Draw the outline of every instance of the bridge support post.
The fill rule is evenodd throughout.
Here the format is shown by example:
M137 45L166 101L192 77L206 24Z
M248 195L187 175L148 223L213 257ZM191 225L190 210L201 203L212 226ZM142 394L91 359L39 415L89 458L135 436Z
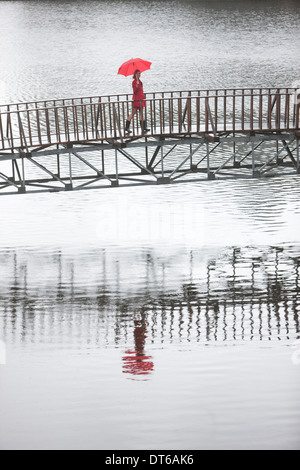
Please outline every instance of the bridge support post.
M281 162L279 156L279 144L277 139L276 144L276 161L277 165L280 165Z
M234 139L233 144L233 168L237 168L236 164L240 162L237 162L236 159L236 143ZM235 133L233 133L233 138L235 138Z
M72 171L72 155L70 151L69 156L69 171L70 183L65 185L65 190L69 191L73 189Z
M209 143L207 140L206 144L206 148L207 164L207 175L209 180L210 178L210 176L209 176L211 172L210 171L210 156L209 147Z
M115 151L115 175L116 181L114 181L112 182L112 186L117 187L115 186L119 186L119 178L118 161L118 152L116 148Z
M207 179L211 181L216 179L215 173L210 171L210 157L209 142L206 143L207 157Z
M258 177L260 172L256 171L255 162L255 154L254 143L252 140L251 147L252 163L252 176L254 177Z
M21 186L18 190L18 192L23 194L24 193L26 192L25 174L25 166L24 155L22 158L22 177Z
M57 154L57 175L59 179L60 177L60 156L61 155Z

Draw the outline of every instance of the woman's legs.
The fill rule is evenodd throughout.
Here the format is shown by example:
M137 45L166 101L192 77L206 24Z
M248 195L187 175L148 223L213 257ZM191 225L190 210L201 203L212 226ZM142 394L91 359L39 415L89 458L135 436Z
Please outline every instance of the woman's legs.
M132 109L132 113L128 116L128 121L131 121L135 114L136 114L137 110L138 109L133 107Z
M139 115L141 128L143 132L148 132L149 130L148 128L147 130L147 125L143 118L143 110L142 106L139 110Z
M126 133L131 133L131 131L129 130L132 118L133 118L137 111L137 108L132 107L132 112L128 117L126 121Z
M142 108L139 108L139 115L140 125L143 133L144 128L143 125L143 112Z
M136 108L138 107L134 107L132 108L132 112L128 117L126 123L126 133L129 134L131 133L130 128L131 121L138 110L139 112L139 118L142 131L143 132L147 132L150 130L146 128L146 123L144 123L143 114L143 109L142 107Z

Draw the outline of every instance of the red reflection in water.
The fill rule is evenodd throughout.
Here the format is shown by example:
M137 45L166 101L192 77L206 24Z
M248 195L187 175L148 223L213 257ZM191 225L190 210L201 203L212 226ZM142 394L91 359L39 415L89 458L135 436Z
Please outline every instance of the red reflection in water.
M144 347L145 349L145 342L147 335L146 336L147 331L143 321L139 322L135 321L134 338L135 348L132 350L129 349L125 351L123 358L123 373L127 373L136 376L144 376L150 374L154 369L154 364L151 356L145 354Z
M126 350L123 359L123 373L129 373L135 375L146 375L154 370L154 363L151 361L152 357L150 356L142 355L142 356L137 353L137 351Z

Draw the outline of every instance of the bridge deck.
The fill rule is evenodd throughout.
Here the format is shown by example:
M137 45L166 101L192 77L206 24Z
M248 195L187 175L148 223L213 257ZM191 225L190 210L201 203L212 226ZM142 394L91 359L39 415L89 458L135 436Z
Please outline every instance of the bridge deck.
M280 132L284 131L293 133L298 137L300 131L293 129L287 129L284 122L277 124L274 121L271 126L265 123L261 125L257 122L245 122L243 128L235 127L233 123L226 123L226 128L224 123L220 123L217 129L213 129L204 125L198 126L192 125L188 128L187 126L178 127L171 129L154 127L144 134L140 128L137 128L128 135L123 128L118 134L111 130L106 130L105 134L101 131L96 132L92 128L87 130L89 138L86 138L86 134L82 132L78 132L76 136L64 133L60 133L59 138L54 134L43 134L31 137L29 141L24 142L24 138L16 137L12 139L8 137L4 138L2 151L23 149L22 150L34 152L35 148L46 147L60 144L62 145L104 142L112 143L127 142L144 137L163 138L169 137L200 136L209 136L216 138L223 134L249 134L251 133L264 134ZM5 157L5 153L0 154L0 159Z
M125 124L133 103L128 96L83 98L79 99L44 101L0 106L0 164L5 165L8 159L12 161L12 170L0 166L0 191L7 188L11 191L25 192L28 186L53 190L81 189L95 182L118 186L123 177L138 184L157 183L170 183L181 180L187 174L207 173L208 179L214 179L228 168L241 175L241 168L250 172L251 176L269 175L276 168L281 175L284 167L292 168L300 173L299 143L300 129L300 105L297 90L286 88L270 89L206 90L183 92L166 92L147 94L145 102L144 117L149 132L143 134L136 114L131 124L131 135L125 135ZM257 149L267 143L276 147L272 149L257 157ZM178 156L172 150L182 144L188 152L185 156ZM114 167L110 155L106 156L109 150L115 150ZM80 169L83 165L93 171L89 175ZM92 154L101 151L101 158L95 160ZM232 145L232 150L219 150L225 145ZM33 166L39 169L39 175L31 171ZM64 159L64 154L70 155L67 163ZM137 148L140 155L131 154ZM201 152L201 158L197 160L197 151ZM79 185L75 185L76 180L80 181Z

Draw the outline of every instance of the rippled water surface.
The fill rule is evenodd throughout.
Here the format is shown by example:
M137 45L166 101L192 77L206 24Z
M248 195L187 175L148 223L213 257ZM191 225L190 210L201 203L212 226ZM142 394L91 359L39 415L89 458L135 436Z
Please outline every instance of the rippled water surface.
M299 179L298 175L272 179L212 181L176 185L94 190L84 192L1 197L0 263L0 449L199 449L234 448L300 449L300 319L299 314L300 238ZM119 64L131 56L142 56L154 62L151 70L143 75L146 91L248 86L291 86L300 70L299 2L202 1L160 2L83 1L0 2L0 7L1 73L0 102L113 93L130 91L130 81L116 74ZM140 35L134 24L144 25Z

